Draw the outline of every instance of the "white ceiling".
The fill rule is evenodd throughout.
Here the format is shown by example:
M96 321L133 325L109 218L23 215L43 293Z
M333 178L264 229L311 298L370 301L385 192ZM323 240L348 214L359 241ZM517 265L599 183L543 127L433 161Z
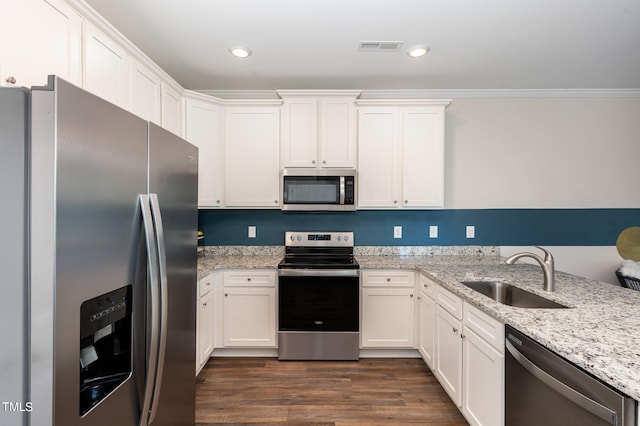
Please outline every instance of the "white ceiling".
M185 88L195 90L325 89L444 89L463 90L486 89L616 89L640 88L640 1L636 0L172 0L85 0ZM358 41L404 41L403 49L397 52L357 52ZM405 54L406 48L415 44L426 44L432 49L424 58L412 59ZM227 50L232 45L245 45L253 51L252 56L243 60L232 57Z

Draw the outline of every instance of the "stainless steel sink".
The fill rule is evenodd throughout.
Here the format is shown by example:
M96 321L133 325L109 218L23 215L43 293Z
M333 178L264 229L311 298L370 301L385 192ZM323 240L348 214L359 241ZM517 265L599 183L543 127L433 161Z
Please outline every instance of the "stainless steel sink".
M495 281L463 281L462 284L500 303L510 306L524 308L569 308L566 306L558 303L532 293L509 284Z

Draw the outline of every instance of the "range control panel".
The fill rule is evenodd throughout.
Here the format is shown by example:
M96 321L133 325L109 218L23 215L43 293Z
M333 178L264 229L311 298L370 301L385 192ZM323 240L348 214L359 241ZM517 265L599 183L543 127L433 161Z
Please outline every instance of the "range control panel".
M288 247L353 247L354 239L354 233L349 231L337 232L313 232L289 231L285 233L285 245Z

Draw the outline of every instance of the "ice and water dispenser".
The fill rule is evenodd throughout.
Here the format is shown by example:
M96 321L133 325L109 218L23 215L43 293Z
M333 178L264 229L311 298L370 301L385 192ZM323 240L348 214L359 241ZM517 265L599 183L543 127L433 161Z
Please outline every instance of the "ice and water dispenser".
M83 302L81 306L80 331L80 416L84 415L130 376L132 371L132 287L129 285Z

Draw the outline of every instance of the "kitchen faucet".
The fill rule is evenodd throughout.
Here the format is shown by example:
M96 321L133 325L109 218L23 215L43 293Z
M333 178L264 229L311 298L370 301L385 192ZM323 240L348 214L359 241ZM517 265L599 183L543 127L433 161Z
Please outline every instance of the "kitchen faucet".
M522 257L530 257L537 261L543 270L544 278L543 286L545 291L552 292L555 290L555 281L554 260L552 254L547 250L539 246L535 246L545 253L544 260L536 254L527 252L523 252L515 254L505 259L505 263L509 264L513 264Z

